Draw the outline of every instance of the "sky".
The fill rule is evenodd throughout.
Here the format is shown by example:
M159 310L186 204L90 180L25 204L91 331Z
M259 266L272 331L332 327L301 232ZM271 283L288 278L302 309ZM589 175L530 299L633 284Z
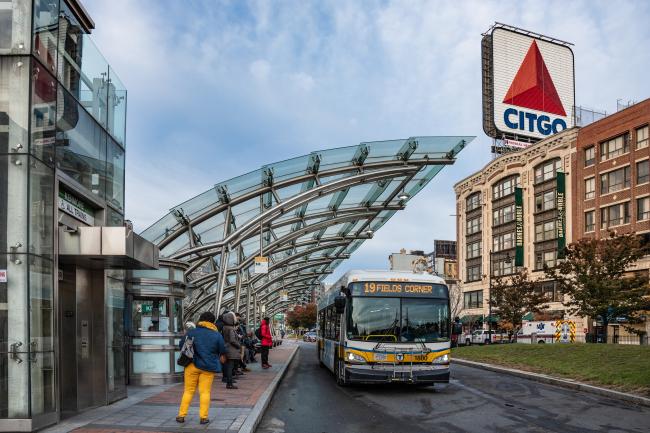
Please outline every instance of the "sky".
M139 233L176 205L210 188L215 184L265 165L318 150L370 141L429 135L469 135L478 137L459 154L456 164L445 169L338 269L330 281L346 270L357 268L388 268L388 254L404 248L431 252L434 239L456 239L454 184L489 163L491 139L482 132L480 37L496 21L516 26L574 43L577 105L615 113L618 99L639 101L650 97L650 2L646 1L338 1L88 0L82 1L95 23L93 38L128 90L126 182L126 215Z

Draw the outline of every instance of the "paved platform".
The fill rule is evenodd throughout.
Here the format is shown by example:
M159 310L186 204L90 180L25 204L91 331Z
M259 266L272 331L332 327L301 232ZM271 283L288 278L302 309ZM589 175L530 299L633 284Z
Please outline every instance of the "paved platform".
M184 424L179 424L175 420L183 391L183 384L143 387L129 387L128 391L129 397L111 405L94 409L67 419L56 425L41 431L45 433L137 433L170 432L185 433L191 431L200 431L208 433L226 432L230 433L239 432L244 425L248 426L256 424L252 418L260 417L261 398L270 398L269 388L277 383L287 363L298 348L298 344L286 339L282 345L271 350L269 358L272 368L263 370L257 355L258 362L248 366L252 371L243 376L238 376L237 390L227 390L221 380L221 375L216 377L212 389L212 401L209 416L211 422L206 425L199 425L198 405L198 392L192 403Z

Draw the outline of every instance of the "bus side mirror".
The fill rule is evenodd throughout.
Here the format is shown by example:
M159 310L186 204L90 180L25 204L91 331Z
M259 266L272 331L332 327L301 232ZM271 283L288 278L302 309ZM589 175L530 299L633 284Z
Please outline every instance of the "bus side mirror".
M345 309L346 301L346 297L344 296L336 296L334 303L337 315L338 314L343 314Z

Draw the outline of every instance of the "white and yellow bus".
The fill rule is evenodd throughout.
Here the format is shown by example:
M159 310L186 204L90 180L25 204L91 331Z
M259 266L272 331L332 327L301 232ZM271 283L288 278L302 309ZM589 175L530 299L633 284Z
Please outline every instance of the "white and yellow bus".
M399 382L429 385L449 382L450 342L450 313L448 288L443 279L433 275L394 271L349 271L321 297L318 307L318 360L334 373L339 384L362 383L382 383Z

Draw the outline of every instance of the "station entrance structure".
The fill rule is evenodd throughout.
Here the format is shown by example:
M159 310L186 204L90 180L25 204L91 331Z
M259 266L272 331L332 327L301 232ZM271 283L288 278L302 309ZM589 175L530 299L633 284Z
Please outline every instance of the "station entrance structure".
M184 320L194 320L201 312L209 310L220 312L226 309L244 312L249 324L257 324L262 312L269 316L285 308L318 285L380 228L433 178L446 165L453 164L457 155L474 137L434 137L429 136L376 142L365 142L358 145L321 151L264 166L257 170L218 184L209 190L172 208L168 214L141 233L144 238L158 245L162 259L187 263L185 274L187 293L183 304ZM268 257L268 274L254 274L255 257Z

